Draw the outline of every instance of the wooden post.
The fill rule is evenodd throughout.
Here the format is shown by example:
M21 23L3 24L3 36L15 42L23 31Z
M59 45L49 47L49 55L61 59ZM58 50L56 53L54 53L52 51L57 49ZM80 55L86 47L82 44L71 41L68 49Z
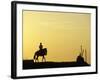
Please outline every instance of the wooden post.
M87 52L85 48L85 60L87 63Z
M82 50L82 44L81 47L81 56L83 56L84 50L83 48Z

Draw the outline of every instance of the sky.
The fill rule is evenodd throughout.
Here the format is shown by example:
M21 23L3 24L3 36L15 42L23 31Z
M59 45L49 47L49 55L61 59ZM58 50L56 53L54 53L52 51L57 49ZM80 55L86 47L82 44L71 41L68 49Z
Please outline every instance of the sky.
M39 51L39 45L41 41L42 43L44 48L47 48L48 52L47 51L47 56L45 56L47 61L64 62L64 61L67 62L76 61L76 59L79 54L81 50L80 49L81 44L84 50L85 48L87 52L85 56L85 52L83 55L84 59L86 59L89 64L91 63L91 46L91 40L90 33L91 27L90 23L91 18L91 14L87 13L81 13L63 12L53 12L47 11L49 12L43 11L33 11L23 10L23 32L22 30L23 36L23 60L28 60L33 59L34 54L38 49ZM41 57L39 57L39 61L41 61ZM86 56L88 57L85 57Z

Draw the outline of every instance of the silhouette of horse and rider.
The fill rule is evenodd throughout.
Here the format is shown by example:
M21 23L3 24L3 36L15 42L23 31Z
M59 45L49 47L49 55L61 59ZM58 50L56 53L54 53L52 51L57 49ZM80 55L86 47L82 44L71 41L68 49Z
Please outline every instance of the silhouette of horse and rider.
M34 62L39 62L39 61L38 57L41 56L42 58L42 62L45 61L46 63L46 58L45 57L47 54L47 48L43 48L42 42L41 44L40 42L39 49L39 50L35 52L34 56L34 60L33 58Z

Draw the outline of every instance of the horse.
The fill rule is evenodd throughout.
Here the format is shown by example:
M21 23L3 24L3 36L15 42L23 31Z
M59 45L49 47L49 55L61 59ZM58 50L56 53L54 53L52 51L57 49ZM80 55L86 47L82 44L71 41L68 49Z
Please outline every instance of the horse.
M41 56L42 56L42 62L45 61L46 62L45 54L46 56L47 54L47 48L46 48L39 50L35 52L33 60L35 62L39 62L38 57Z

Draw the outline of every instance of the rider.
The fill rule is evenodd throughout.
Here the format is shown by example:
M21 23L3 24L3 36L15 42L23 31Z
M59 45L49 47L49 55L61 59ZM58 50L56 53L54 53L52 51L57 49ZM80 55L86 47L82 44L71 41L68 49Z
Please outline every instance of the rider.
M39 48L41 51L43 48L43 47L42 43L40 43Z

